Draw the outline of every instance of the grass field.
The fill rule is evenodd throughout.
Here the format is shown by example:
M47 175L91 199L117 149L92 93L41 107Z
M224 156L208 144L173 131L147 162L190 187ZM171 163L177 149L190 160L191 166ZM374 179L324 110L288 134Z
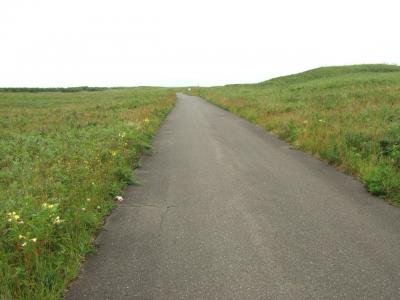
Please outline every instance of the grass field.
M101 225L104 218L115 205L113 198L132 180L132 170L163 119L173 106L175 99L175 91L159 88L134 88L132 89L78 90L57 92L53 91L47 92L40 91L20 92L0 91L0 299L58 299L62 294L66 285L78 272L84 255L93 250L93 235Z
M278 78L256 84L242 85L231 85L220 87L193 89L193 93L199 95L216 104L276 134L298 148L310 153L335 165L340 169L358 177L363 181L370 192L383 196L400 205L400 67L391 65L356 65L352 66L319 68L302 73Z
M134 180L131 172L163 119L173 106L175 99L175 90L159 88L140 88L110 89L81 87L77 89L27 90L14 89L0 90L0 299L59 299L69 281L77 274L84 256L93 250L93 236L115 204L113 198L121 193L123 188ZM296 147L328 161L343 170L360 178L372 193L383 196L396 204L400 204L400 67L387 65L361 65L355 66L321 68L256 84L193 89L192 92L276 134Z

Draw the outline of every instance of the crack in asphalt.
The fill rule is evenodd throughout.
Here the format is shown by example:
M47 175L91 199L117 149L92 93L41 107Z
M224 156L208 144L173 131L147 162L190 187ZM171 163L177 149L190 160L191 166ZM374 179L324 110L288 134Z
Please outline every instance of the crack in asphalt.
M174 208L177 207L172 205L170 206L166 206L164 211L161 216L159 227L159 233L158 237L161 237L162 230L163 224L165 220L165 218L170 208Z
M161 235L162 228L164 221L169 209L178 207L174 205L159 206L157 205L145 204L141 204L143 205L130 205L125 207L136 208L143 208L148 207L160 209L164 210L161 214L161 216L159 226L159 233L158 237L162 236Z
M124 207L130 208L128 207L133 208L151 207L161 209L167 209L177 207L174 205L165 206L161 206L146 204L142 204L144 205L128 205Z

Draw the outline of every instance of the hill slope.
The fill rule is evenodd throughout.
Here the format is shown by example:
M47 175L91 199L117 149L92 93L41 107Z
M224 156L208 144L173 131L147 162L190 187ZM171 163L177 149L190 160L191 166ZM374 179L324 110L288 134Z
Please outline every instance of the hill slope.
M335 77L339 77L355 75L370 75L373 77L379 74L385 74L395 72L400 72L400 67L395 65L375 64L370 64L368 65L360 65L342 66L322 67L296 74L274 78L260 83L260 85L277 84L291 84L302 83L313 80L317 80Z
M396 203L400 203L400 67L392 65L355 65L351 66L324 67L297 74L276 78L256 84L194 89L194 92L214 103L239 115L275 133L295 146L325 160L354 175L358 176L372 193L382 195Z

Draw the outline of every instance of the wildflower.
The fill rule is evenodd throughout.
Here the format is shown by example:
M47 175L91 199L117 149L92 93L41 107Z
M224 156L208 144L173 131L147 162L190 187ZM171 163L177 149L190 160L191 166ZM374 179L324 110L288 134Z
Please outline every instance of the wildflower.
M33 238L30 240L34 243L36 243L37 239L38 238Z
M23 247L25 247L27 243L25 242L24 242L20 245Z
M145 124L148 124L150 122L148 118L145 118L144 121Z
M25 237L23 235L19 234L18 238L19 236L19 239L25 239Z
M116 156L117 154L117 152L115 151L111 151L112 156Z
M122 196L116 196L115 199L116 201L121 202L124 200Z
M86 208L84 207L82 207L82 211L86 211Z
M123 138L127 135L125 134L127 133L123 132L118 134L119 136L119 137Z
M42 207L46 209L52 209L54 206L54 204L49 204L45 202L45 203L42 204Z
M321 119L319 119L319 122L325 123L325 120Z
M62 221L58 215L54 220L53 223L54 224L60 224Z
M9 216L8 221L10 222L14 220L17 221L21 218L20 217L17 213L13 211L13 212L6 214Z
M97 209L100 209L102 207L98 206L97 205Z
M92 200L89 198L87 198L86 201L89 202Z

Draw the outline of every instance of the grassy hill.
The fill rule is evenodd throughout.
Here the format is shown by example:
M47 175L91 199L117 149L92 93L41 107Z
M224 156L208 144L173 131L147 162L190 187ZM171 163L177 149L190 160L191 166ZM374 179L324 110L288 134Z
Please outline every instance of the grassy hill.
M394 72L399 72L400 67L395 65L375 64L369 65L360 65L344 66L322 67L314 69L300 73L291 75L279 77L269 80L260 83L260 85L279 84L291 84L302 83L314 80L319 80L329 78L337 77L350 76L356 74L360 75L361 74L365 75L368 74L373 75L384 74Z
M363 65L324 67L297 74L275 78L261 83L194 89L193 92L222 107L276 134L298 148L310 153L335 165L340 169L358 177L363 181L370 192L383 196L400 205L400 66L381 65Z

